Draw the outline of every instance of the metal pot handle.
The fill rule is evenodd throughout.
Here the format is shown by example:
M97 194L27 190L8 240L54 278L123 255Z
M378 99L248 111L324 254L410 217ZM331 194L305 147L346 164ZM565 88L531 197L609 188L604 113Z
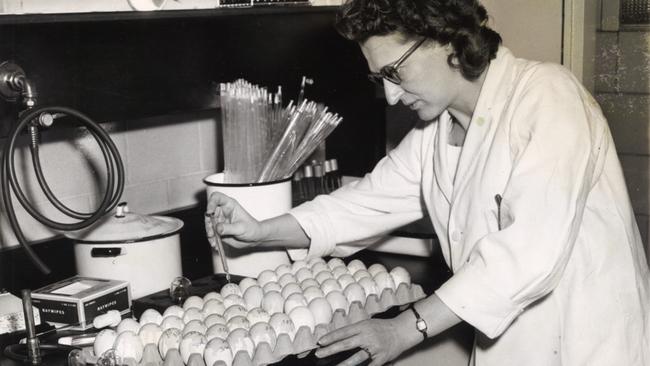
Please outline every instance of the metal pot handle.
M122 254L122 248L118 247L96 247L91 249L91 257L96 258L105 258L116 257Z

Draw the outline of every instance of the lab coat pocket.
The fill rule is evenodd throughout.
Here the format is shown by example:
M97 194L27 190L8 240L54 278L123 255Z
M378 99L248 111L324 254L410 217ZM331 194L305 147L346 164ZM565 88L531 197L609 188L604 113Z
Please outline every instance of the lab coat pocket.
M509 227L515 221L510 211L508 204L503 199L499 194L498 196L498 200L495 196L495 202L494 207L486 210L485 215L489 231L494 232L503 230Z

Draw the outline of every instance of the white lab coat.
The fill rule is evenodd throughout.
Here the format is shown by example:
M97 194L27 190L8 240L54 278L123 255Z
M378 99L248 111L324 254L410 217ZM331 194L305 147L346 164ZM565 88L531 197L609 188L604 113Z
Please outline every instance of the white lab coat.
M322 196L291 211L312 241L308 250L291 250L294 259L306 256L349 255L365 246L354 241L383 234L430 213L445 259L454 274L436 293L453 312L477 329L473 361L477 365L513 366L594 365L650 366L650 275L610 130L598 106L571 73L560 66L517 59L503 46L491 63L465 140L454 179L446 156L451 119L447 112L425 127L413 129L396 149L383 159L369 175L327 196ZM502 195L500 218L495 199L496 194Z

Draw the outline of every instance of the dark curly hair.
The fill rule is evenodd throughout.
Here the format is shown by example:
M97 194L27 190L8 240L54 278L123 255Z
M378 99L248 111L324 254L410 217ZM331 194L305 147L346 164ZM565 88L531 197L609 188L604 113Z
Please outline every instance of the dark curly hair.
M442 45L451 44L454 51L447 61L451 67L459 68L463 76L469 80L474 80L480 76L491 60L495 58L501 39L498 33L486 26L487 18L487 10L476 0L348 0L342 6L337 16L336 29L345 38L362 43L372 36L382 36L397 32L409 39L418 39L424 37L435 41ZM454 57L458 60L458 64L453 62Z

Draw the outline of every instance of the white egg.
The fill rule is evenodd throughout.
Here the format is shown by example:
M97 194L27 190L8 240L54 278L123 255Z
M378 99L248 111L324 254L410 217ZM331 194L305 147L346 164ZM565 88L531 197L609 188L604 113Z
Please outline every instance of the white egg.
M296 272L295 277L296 278L298 283L302 283L304 281L308 279L313 279L313 275L312 271L308 268L302 268Z
M250 336L253 341L256 348L260 343L264 342L268 343L272 351L275 347L277 338L274 329L267 323L261 322L252 326L249 332Z
M182 333L180 329L172 328L164 330L159 340L158 347L161 356L164 357L170 349L179 349L180 344L182 337Z
M243 294L246 290L252 286L257 286L258 284L257 280L253 278L247 277L246 277L239 282L240 292Z
M246 304L247 309L257 308L261 306L261 302L264 295L263 289L260 286L254 285L247 289L244 293L243 297Z
M141 325L144 325L149 323L153 323L159 325L162 323L163 316L156 310L154 309L146 309L141 315L139 320Z
M382 272L388 272L385 266L381 264L377 263L375 264L373 264L367 269L370 274L374 277L377 273Z
M233 361L233 356L232 352L228 343L225 339L217 338L212 338L206 345L204 352L204 359L207 365L213 365L219 361L223 362L226 366L230 366Z
M372 278L372 275L366 270L361 269L361 270L356 271L353 275L353 276L358 283L364 277Z
M319 288L317 287L310 287L305 290L304 290L303 294L308 303L310 303L313 299L318 298L324 298L325 296L324 292Z
M292 263L292 273L297 273L300 269L309 267L306 261L302 260L299 260Z
M345 274L338 277L337 281L338 281L341 287L341 288L345 289L348 285L352 283L356 283L356 281L352 275L350 274Z
M301 282L300 285L303 290L303 291L310 287L319 287L320 285L320 283L314 279L312 277Z
M334 278L331 272L327 270L326 271L322 271L316 274L315 278L318 283L321 284L325 281L329 279L333 279Z
M142 341L143 345L147 346L146 345L151 343L157 346L160 338L162 334L163 330L160 326L154 323L147 323L141 327L138 334Z
M93 346L94 355L99 357L106 351L113 348L113 346L117 337L117 332L111 329L104 329L99 332L95 338Z
M203 297L204 302L207 302L211 300L217 300L221 302L223 301L223 297L220 293L213 291L209 292Z
M212 327L213 325L220 324L225 325L227 322L225 318L221 315L217 314L212 314L205 318L204 323L208 328Z
M348 263L347 267L350 273L353 274L355 273L359 270L366 270L366 268L365 264L361 261L357 259L353 259Z
M289 296L285 299L284 306L284 312L288 314L296 307L301 306L307 306L307 301L303 294L301 293L294 293Z
M229 330L226 324L216 324L210 327L209 327L206 333L206 339L211 340L215 338L219 338L225 340L229 334Z
M284 299L280 293L281 292L273 291L265 294L262 300L261 307L270 314L272 315L283 311Z
M329 302L324 298L314 298L309 304L309 309L313 315L314 320L316 325L324 324L327 325L332 321L332 308Z
M183 304L183 309L186 311L191 308L193 308L202 309L204 302L204 301L201 297L195 296L191 296L187 298Z
M227 325L229 331L231 332L236 329L243 329L247 330L250 329L251 324L250 323L246 316L235 316L228 321L226 325Z
M314 257L307 259L307 265L311 267L313 267L315 264L320 263L326 264L325 260L321 257Z
M140 328L140 324L135 320L131 318L126 318L122 320L121 320L117 327L117 333L120 334L127 331L130 331L136 334L138 333Z
M279 312L272 315L269 321L269 325L273 328L275 332L278 337L282 334L288 334L292 341L296 333L296 329L294 324L290 317L287 314Z
M395 283L392 276L389 273L385 272L378 272L373 278L373 279L377 285L378 291L381 295L381 292L385 289L390 289L394 291L396 288Z
M337 267L344 266L345 266L345 264L342 260L341 258L333 257L335 258L331 258L327 263L330 269L332 270Z
M193 308L188 308L185 312L183 316L183 322L186 324L194 320L198 320L203 321L204 317L203 311L198 308L192 307Z
M293 309L289 314L289 316L293 322L296 329L300 329L300 327L305 326L309 328L311 333L313 333L315 326L315 320L313 314L307 306L300 306Z
M182 333L183 335L184 336L192 332L196 332L201 334L205 334L207 330L207 327L202 321L198 320L193 320L189 322L188 322L183 329Z
M119 334L115 340L113 347L116 355L123 359L128 358L133 358L136 362L140 362L143 352L144 347L140 338L137 334L129 330L127 330Z
M349 303L346 297L342 292L338 291L333 291L326 295L327 302L329 302L334 312L339 309L344 311L343 312L347 314L349 307Z
M202 310L204 317L206 317L213 314L218 314L222 315L225 310L226 306L223 302L216 299L212 299L204 303Z
M238 351L244 350L248 353L251 359L253 358L254 348L255 347L253 342L249 335L247 330L241 328L233 330L228 336L227 341L229 344L233 354L236 355Z
M161 327L163 331L171 328L175 328L180 330L183 329L183 328L185 324L182 319L176 316L168 316L164 318L161 324Z
M163 313L163 318L165 318L169 316L174 316L178 317L182 319L184 314L184 310L182 307L175 305L169 306L171 307L166 308L164 312Z
M237 284L233 283L226 283L221 289L220 293L224 299L224 301L230 295L234 295L241 296L242 292L240 288Z
M181 340L179 349L183 360L186 365L189 360L190 355L195 354L199 354L203 357L204 350L207 344L207 338L203 334L196 332L192 332L183 336L183 339Z
M296 276L290 273L289 273L282 275L278 280L278 284L283 287L291 283L298 283Z
M283 288L281 292L282 296L286 299L287 298L291 295L297 293L302 293L302 288L296 283L290 283L283 287Z
M272 292L275 291L280 292L282 291L282 287L279 283L275 282L268 282L263 288L264 293Z
M411 285L411 278L409 272L405 269L402 267L398 266L394 268L389 272L391 276L392 276L396 286L398 286L403 283L407 285Z
M277 282L278 278L276 273L274 272L276 271L268 270L263 270L258 276L257 280L259 285L263 287L268 283L271 282Z
M233 305L239 305L243 307L246 307L246 303L244 299L239 295L235 294L232 294L225 297L224 300L223 304L226 309L232 306Z
M268 322L270 318L270 314L266 311L263 309L259 307L249 310L249 311L247 315L248 320L249 320L251 325L254 325L260 322L267 323L269 323Z
M227 322L232 318L236 316L244 316L244 318L247 314L247 310L244 306L235 304L227 308L224 313L224 318L225 318Z
M326 295L333 291L342 291L342 289L339 283L336 279L331 278L326 280L321 283L321 289Z
M333 269L332 268L332 273L334 277L334 278L338 279L339 278L343 275L350 274L346 266L340 266Z
M276 275L278 278L285 274L290 273L292 273L292 266L289 264L283 264L279 266L278 266L275 270Z
M364 277L364 278L359 279L358 284L362 286L366 295L366 296L375 295L380 295L379 292L378 288L375 282L372 278L368 277Z
M362 306L365 306L366 298L365 291L361 285L355 282L350 284L346 286L343 292L347 299L350 304L356 301L360 302Z
M323 271L328 271L329 273L330 269L329 266L324 262L317 262L319 263L315 263L311 268L311 270L313 274L317 274Z

